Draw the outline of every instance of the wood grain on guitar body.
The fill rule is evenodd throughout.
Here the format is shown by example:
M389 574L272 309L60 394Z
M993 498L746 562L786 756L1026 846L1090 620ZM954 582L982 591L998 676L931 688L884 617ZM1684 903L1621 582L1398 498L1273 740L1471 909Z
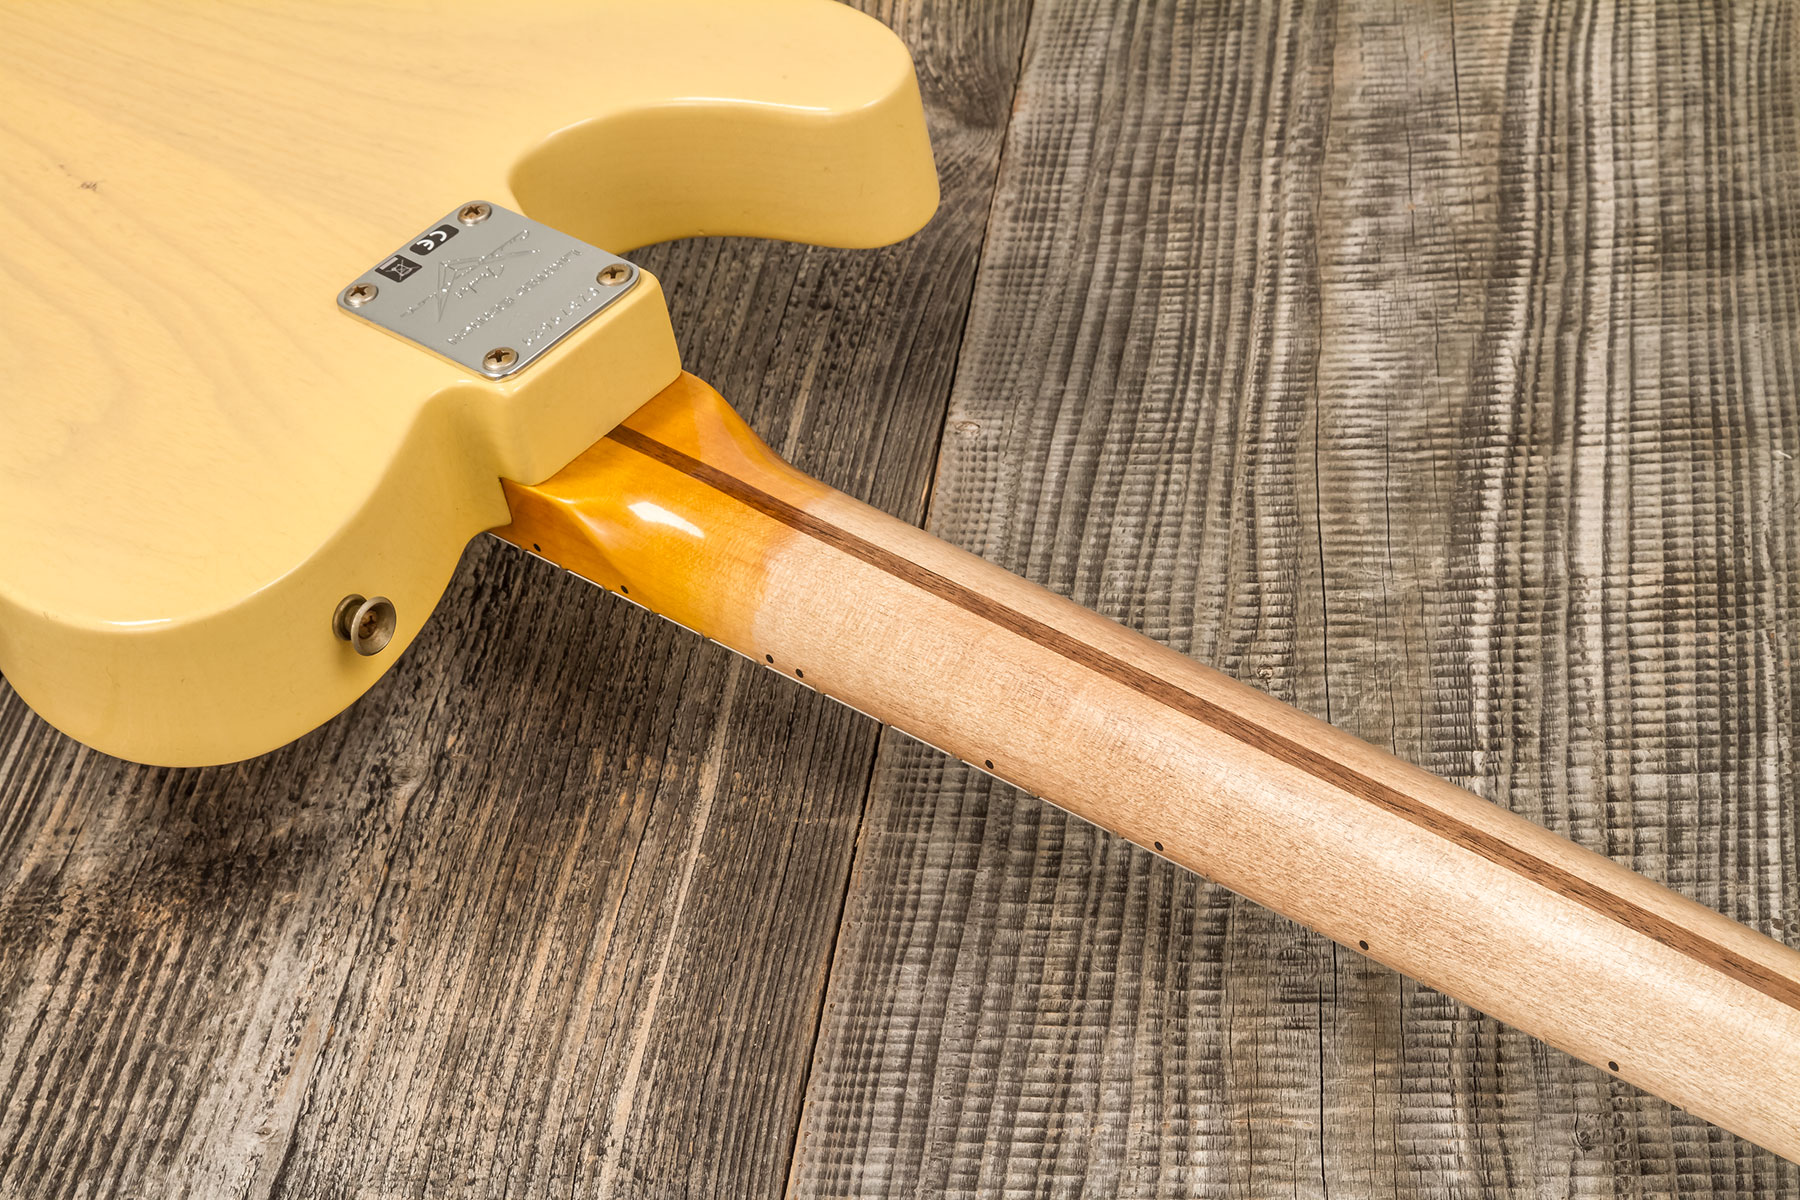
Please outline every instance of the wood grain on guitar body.
M0 476L0 669L45 719L103 751L156 764L221 762L270 750L341 712L393 663L427 618L469 538L487 530L1124 836L1786 1156L1800 1160L1800 954L1368 745L799 474L766 449L707 385L682 373L658 281L605 254L672 237L726 233L865 247L908 236L932 214L938 187L909 56L887 29L828 0L749 4L682 2L526 12L487 25L371 9L354 39L300 7L173 7L146 21L74 6L0 14L13 61L0 77L0 175L14 209L35 214L0 245L0 291L13 350ZM378 595L391 600L392 640L338 628L340 605Z

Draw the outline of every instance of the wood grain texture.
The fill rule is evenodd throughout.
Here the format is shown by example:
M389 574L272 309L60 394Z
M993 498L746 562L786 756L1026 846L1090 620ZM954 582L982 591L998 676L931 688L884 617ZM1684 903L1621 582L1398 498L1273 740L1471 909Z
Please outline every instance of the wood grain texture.
M1545 829L903 521L842 495L780 461L706 383L686 374L554 477L537 485L506 483L510 522L496 533L721 644L1181 865L1781 1155L1800 1163L1800 953Z
M504 22L483 2L360 4L324 11L308 0L222 5L140 0L130 5L0 3L0 191L21 218L0 246L0 353L14 360L0 445L0 660L11 686L56 727L119 758L163 765L211 765L261 755L319 726L361 695L424 627L470 539L506 519L495 478L541 479L558 470L679 374L679 356L660 289L649 279L618 292L593 319L554 326L557 353L492 383L381 329L421 305L433 279L447 347L479 331L528 350L549 335L518 304L566 284L579 291L605 261L529 235L478 273L437 275L501 228L490 224L405 283L371 269L451 209L480 196L614 251L702 234L742 234L865 247L905 238L930 217L940 192L910 55L891 29L833 0L510 0ZM392 653L364 660L320 632L316 615L353 590L386 594L398 608ZM359 279L375 289L353 313L328 300Z
M644 256L670 288L688 361L804 469L902 516L920 512L946 373L958 373L932 528L1795 943L1800 451L1795 15L1787 5L1118 6L1038 0L966 355L952 361L1026 19L1020 4L881 6L917 54L951 209L920 242L876 258L716 242ZM555 573L482 544L409 659L349 716L263 763L203 772L136 771L85 754L0 698L0 1195L778 1195L800 1087L810 1096L792 1195L1800 1194L1796 1170L894 735L884 738L811 1075L804 1012L821 985L859 801L870 728Z
M471 550L433 624L400 666L345 717L266 761L212 771L139 771L79 750L0 693L0 1196L777 1196L781 1191L877 730L859 716L769 677L593 588L484 539ZM991 195L1025 24L1020 4L931 11L900 3L879 10L921 58L946 206L930 230L895 250L869 253L716 242L660 247L637 257L665 279L686 362L731 388L763 433L818 475L912 520L919 519Z
M1794 192L1800 173L1791 9L1692 5L1114 6L1040 0L933 496L931 529L1515 808L1792 944L1800 927L1795 834L1797 405ZM796 1192L803 1195L1797 1194L1797 1169L890 733L883 744L805 1110Z

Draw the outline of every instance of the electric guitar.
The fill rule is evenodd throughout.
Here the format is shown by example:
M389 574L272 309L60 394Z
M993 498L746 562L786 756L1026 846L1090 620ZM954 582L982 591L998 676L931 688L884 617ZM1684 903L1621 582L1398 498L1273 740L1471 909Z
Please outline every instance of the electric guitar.
M735 233L858 248L906 238L933 214L938 187L910 56L889 30L829 0L664 1L443 13L362 9L355 38L305 6L36 7L0 17L9 62L0 76L0 181L15 219L0 242L0 303L10 366L0 421L0 670L45 720L101 751L154 764L212 764L267 752L331 718L369 688L426 623L468 539L489 531L1771 1149L1800 1160L1800 954L1490 803L802 475L762 445L716 392L682 370L658 280L614 252L675 237ZM163 97L155 108L122 103L118 79Z

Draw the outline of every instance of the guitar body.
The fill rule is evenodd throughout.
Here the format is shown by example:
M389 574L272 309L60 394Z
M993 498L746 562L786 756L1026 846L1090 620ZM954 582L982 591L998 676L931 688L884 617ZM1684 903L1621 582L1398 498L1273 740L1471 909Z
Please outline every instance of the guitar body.
M508 518L498 479L542 480L675 378L680 365L657 281L647 275L538 362L505 380L489 381L341 310L341 289L465 202L490 201L609 251L697 234L744 234L859 247L907 236L936 208L936 180L909 54L885 26L829 0L660 0L657 4L408 6L16 4L0 12L8 68L0 74L0 191L19 215L0 244L0 333L10 362L0 443L0 671L35 709L66 732L110 754L165 765L248 758L295 738L347 707L392 663L431 613L468 539ZM397 614L392 642L370 657L333 635L334 610L346 595L386 596ZM502 276L475 299L505 299L514 283Z

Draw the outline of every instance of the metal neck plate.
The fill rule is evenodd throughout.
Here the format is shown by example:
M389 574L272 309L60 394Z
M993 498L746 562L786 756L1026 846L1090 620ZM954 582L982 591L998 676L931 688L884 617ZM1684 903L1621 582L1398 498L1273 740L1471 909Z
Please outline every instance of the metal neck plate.
M522 371L558 341L632 289L641 274L635 265L512 211L482 200L460 205L340 292L337 304L347 312L489 379L502 379Z

